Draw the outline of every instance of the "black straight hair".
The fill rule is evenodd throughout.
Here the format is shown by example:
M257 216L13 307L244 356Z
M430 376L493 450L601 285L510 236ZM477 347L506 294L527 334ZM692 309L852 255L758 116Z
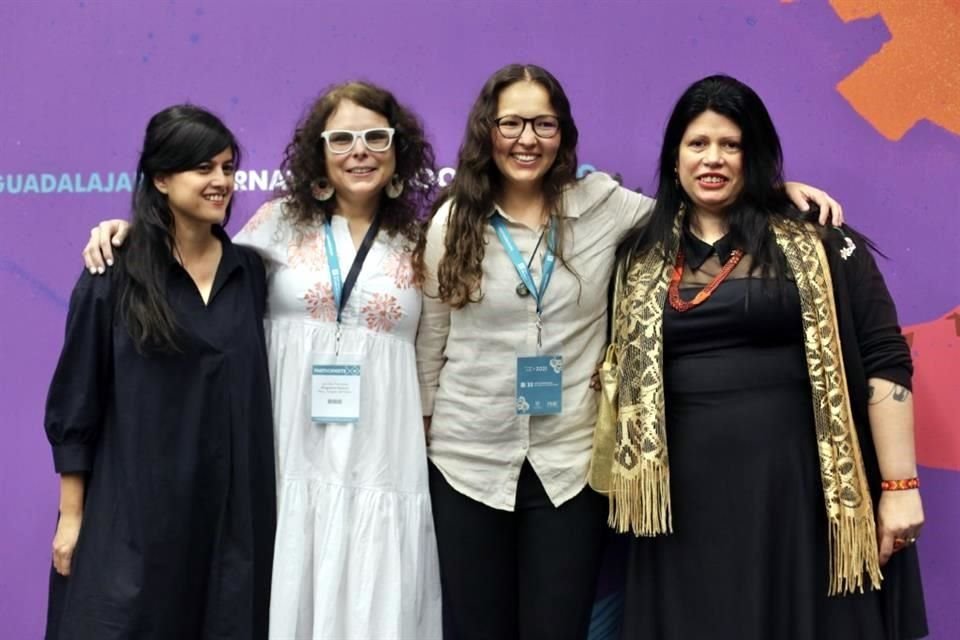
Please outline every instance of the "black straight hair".
M762 100L749 86L729 76L714 75L699 80L686 89L674 107L665 129L658 164L658 184L655 204L648 226L633 230L621 243L617 251L618 260L628 265L632 257L650 251L659 244L666 250L670 243L675 219L683 207L691 211L694 204L675 178L680 144L690 123L706 111L712 111L731 120L741 131L743 187L738 197L728 208L729 236L734 245L752 256L755 267L759 267L761 277L772 276L782 282L785 277L786 266L769 229L769 220L774 217L802 220L806 217L790 201L784 189L782 149L777 131Z
M130 234L124 250L118 252L118 268L113 271L121 279L118 309L138 350L142 353L157 351L178 351L176 322L166 298L166 279L175 248L174 221L166 195L160 192L154 184L154 179L193 169L228 149L232 150L234 166L239 166L240 150L235 137L221 120L205 109L189 104L170 106L151 117L147 126L136 173L136 185L132 196ZM232 201L227 206L223 226L229 221Z

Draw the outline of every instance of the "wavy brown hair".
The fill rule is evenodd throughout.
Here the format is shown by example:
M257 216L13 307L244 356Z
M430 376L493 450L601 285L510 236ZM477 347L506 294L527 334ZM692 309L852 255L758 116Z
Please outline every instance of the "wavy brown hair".
M434 167L433 150L425 135L422 123L413 111L401 105L389 91L367 82L352 81L327 88L313 104L296 129L292 140L285 149L282 167L286 177L286 186L278 194L287 199L287 214L296 225L310 225L322 215L329 219L335 211L335 198L321 203L312 196L312 185L316 180L326 178L326 151L321 135L330 117L343 100L347 100L384 116L395 130L394 143L396 158L396 172L404 183L403 193L393 200L382 193L378 212L382 228L392 235L400 233L413 242L418 242L421 232L419 216L432 202L434 182L425 178Z
M502 176L492 157L492 138L500 93L508 86L523 81L538 83L546 90L560 122L561 140L555 161L543 177L542 188L546 209L553 218L562 214L562 194L565 188L576 180L578 131L572 116L569 100L559 82L550 72L536 65L510 64L496 71L485 83L470 112L464 139L459 150L455 177L450 185L442 191L431 213L431 219L445 200L451 199L453 203L444 240L445 252L438 269L439 298L456 309L480 300L480 287L485 249L484 234L502 186ZM426 240L422 239L414 256L414 268L422 283L424 271L423 254ZM556 249L558 260L569 269L562 255L564 229L562 223L556 226Z

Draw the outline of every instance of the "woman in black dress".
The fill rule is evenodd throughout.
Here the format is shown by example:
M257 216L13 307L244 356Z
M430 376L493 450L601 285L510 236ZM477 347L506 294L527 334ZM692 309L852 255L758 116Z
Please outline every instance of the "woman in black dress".
M818 229L806 223L784 195L780 141L761 99L748 87L724 75L695 82L679 100L668 123L660 158L660 184L650 225L627 238L619 249L620 294L614 304L614 342L620 376L614 451L593 462L610 473L611 524L634 533L629 560L623 638L635 639L838 640L923 637L926 627L915 542L923 522L914 453L910 353L898 327L894 306L864 238L849 229Z
M61 476L60 513L54 544L46 638L55 639L265 639L275 519L275 480L268 373L261 320L265 304L264 266L253 251L233 246L222 228L228 219L239 150L233 135L216 117L197 107L182 104L157 113L148 123L133 198L129 251L117 253L117 267L105 278L83 273L72 294L63 349L49 390L45 423L57 473Z

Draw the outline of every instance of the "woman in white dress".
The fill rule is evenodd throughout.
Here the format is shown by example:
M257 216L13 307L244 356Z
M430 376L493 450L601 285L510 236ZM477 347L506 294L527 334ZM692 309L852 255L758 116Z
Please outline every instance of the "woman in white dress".
M269 293L265 326L272 385L277 463L278 517L270 611L271 639L382 639L427 640L441 637L440 584L416 372L415 337L421 310L420 290L415 286L410 257L421 232L416 215L432 194L416 179L433 164L433 154L417 118L384 89L365 83L354 82L332 87L317 100L299 126L285 152L286 193L261 207L234 240L257 250L265 261Z

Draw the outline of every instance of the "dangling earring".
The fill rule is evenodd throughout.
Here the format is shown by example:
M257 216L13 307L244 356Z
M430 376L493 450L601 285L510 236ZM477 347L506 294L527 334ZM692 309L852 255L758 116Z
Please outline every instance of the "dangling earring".
M332 198L335 192L334 188L330 185L325 178L320 178L322 179L314 180L311 184L311 190L313 198L318 201L323 202L327 201Z
M674 170L675 178L674 176L675 187L679 188L681 186L680 185L677 166Z
M385 189L385 193L388 198L395 199L399 197L403 193L404 187L404 183L402 178L398 174L394 174Z

